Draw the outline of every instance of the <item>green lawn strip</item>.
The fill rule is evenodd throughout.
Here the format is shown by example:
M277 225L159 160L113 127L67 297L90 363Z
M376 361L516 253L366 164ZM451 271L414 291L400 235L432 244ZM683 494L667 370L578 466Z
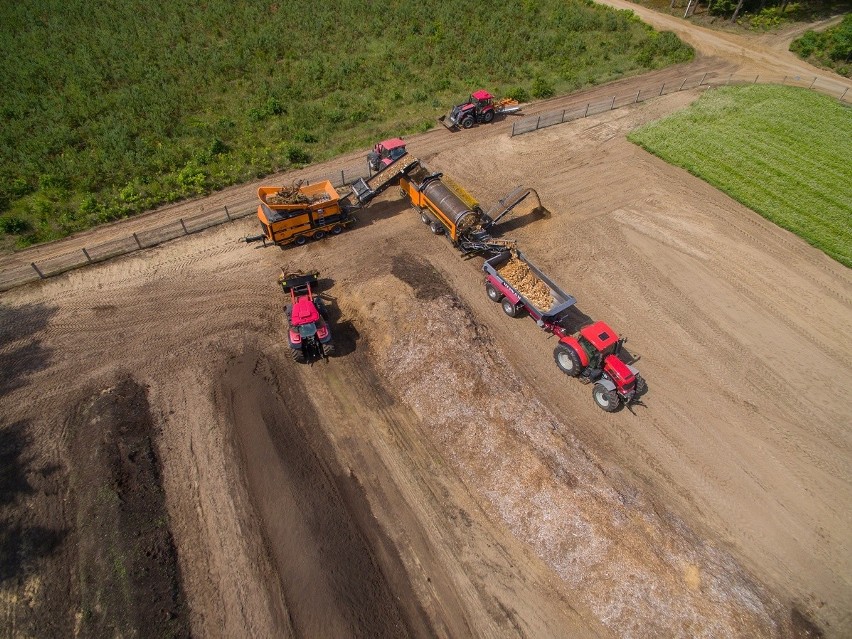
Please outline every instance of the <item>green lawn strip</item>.
M852 137L852 112L830 98L803 89L762 85L745 87L725 87L707 93L688 109L634 131L629 138L668 162L682 167L779 225L793 232L847 266L852 266L852 164L849 160L849 141Z

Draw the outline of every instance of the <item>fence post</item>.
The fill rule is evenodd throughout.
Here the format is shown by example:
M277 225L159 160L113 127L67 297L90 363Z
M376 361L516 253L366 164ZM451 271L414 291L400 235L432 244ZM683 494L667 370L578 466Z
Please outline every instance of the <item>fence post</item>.
M87 259L87 260L90 264L92 261L91 257L90 256L85 247L84 248L83 246L82 251Z
M726 81L726 85L731 83L730 82L733 74L731 73L729 76L728 80Z
M848 90L848 86L844 91L842 95L840 96L839 100L842 101L849 89Z
M686 77L680 86L678 90L679 91L683 90L683 88L687 80Z
M785 85L787 76L786 74L782 80L782 85Z
M516 122L513 122L512 131L510 137L514 137L515 135L515 128Z
M664 91L665 86L665 82L664 82L661 88L660 93L659 95L662 96Z
M341 170L341 182L342 186L345 186L346 184L344 173L344 170Z
M706 77L707 73L705 72L703 75L701 80L698 85L699 87L702 86Z
M585 111L583 118L587 117L589 108L589 104L588 102Z
M809 87L809 89L812 89L818 78L815 76L813 81Z
M567 111L567 109L563 109L563 111L561 121L563 123L565 122L564 118Z
M614 109L615 99L616 101L616 96L613 96L613 98L611 104L610 110L612 110Z
M186 235L189 235L188 230L185 224L183 219L181 217L180 222Z
M541 116L538 116L536 128L537 131L539 128Z
M33 269L34 269L41 279L45 279L46 276L42 273L36 265L35 262L31 262L31 265Z
M637 95L635 99L634 103L638 103L641 92L641 88L637 93Z
M754 84L756 84L758 80L759 76L759 73L755 78L755 79L753 83Z
M133 237L136 242L139 249L143 248L142 247L141 243L138 238L137 234L134 231L133 236Z
M228 221L232 221L232 219L229 213L229 211L227 205L224 205L225 212L227 217Z

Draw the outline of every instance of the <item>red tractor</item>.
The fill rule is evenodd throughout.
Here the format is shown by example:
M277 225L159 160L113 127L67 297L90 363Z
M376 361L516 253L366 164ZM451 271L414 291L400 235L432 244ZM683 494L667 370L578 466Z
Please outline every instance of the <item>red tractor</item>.
M285 306L285 314L288 324L288 340L293 359L301 363L329 357L335 351L328 323L328 311L322 298L314 294L312 287L317 285L318 271L306 274L282 272L279 283L286 294L290 295L290 303Z
M558 367L569 376L577 377L584 383L594 383L593 398L597 405L606 412L614 412L621 404L629 405L647 390L647 386L637 369L623 361L619 356L626 338L619 339L616 333L604 322L599 321L580 329L576 337L559 331L560 341L554 351L554 358Z
M378 172L395 162L406 154L406 143L400 138L392 138L377 143L368 155L368 166L372 172Z
M505 98L500 100L495 103L492 94L484 90L480 89L471 94L468 102L453 107L448 115L439 117L439 122L447 128L452 129L457 126L466 129L470 128L476 123L491 123L496 115L512 113L521 109L516 100Z

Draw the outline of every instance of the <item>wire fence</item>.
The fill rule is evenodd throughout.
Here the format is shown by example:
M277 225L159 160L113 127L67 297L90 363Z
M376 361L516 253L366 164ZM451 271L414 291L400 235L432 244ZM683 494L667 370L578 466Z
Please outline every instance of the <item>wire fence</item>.
M845 86L835 81L817 76L810 77L794 76L736 76L732 74L726 76L706 73L702 75L665 82L661 85L653 85L628 94L615 95L600 101L582 103L562 109L520 119L513 124L511 133L512 137L556 125L591 116L673 93L694 88L762 83L804 87L837 97L842 103L849 104L852 97Z
M0 292L35 281L55 276L72 270L159 245L165 242L252 215L255 210L253 201L235 200L224 205L222 209L172 221L156 228L134 233L129 236L27 264L9 265L0 272ZM511 136L521 135L543 128L587 117L679 91L705 86L709 87L730 84L770 83L805 87L835 96L842 102L849 105L852 97L843 85L820 77L786 76L782 77L740 76L722 76L706 73L701 76L690 77L641 89L635 93L616 95L601 101L581 103L563 109L521 119L513 124ZM346 186L361 178L370 178L373 174L367 166L345 168L326 177L337 189Z
M27 264L11 265L0 270L0 292L42 279L46 279L72 270L159 245L165 242L250 216L255 213L254 202L235 201L221 209L175 220L155 228L137 232L123 238L87 247ZM359 179L373 177L368 167L360 168L351 167L337 172L325 178L337 188L343 187Z

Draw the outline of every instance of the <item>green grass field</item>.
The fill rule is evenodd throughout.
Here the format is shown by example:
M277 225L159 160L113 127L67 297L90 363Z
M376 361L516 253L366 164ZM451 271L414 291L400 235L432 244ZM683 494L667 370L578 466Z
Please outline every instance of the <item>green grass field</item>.
M616 11L581 0L532 0L480 3L440 0L391 0L383 3L232 0L88 2L84 0L24 0L0 3L0 226L6 247L44 241L146 209L359 148L384 137L426 130L435 124L435 118L480 86L500 95L540 98L691 59L693 51L670 33L657 34L627 11Z
M632 132L629 139L670 163L684 168L780 226L791 231L846 266L852 266L852 110L834 99L805 89L768 85L722 87L708 92L689 108Z

